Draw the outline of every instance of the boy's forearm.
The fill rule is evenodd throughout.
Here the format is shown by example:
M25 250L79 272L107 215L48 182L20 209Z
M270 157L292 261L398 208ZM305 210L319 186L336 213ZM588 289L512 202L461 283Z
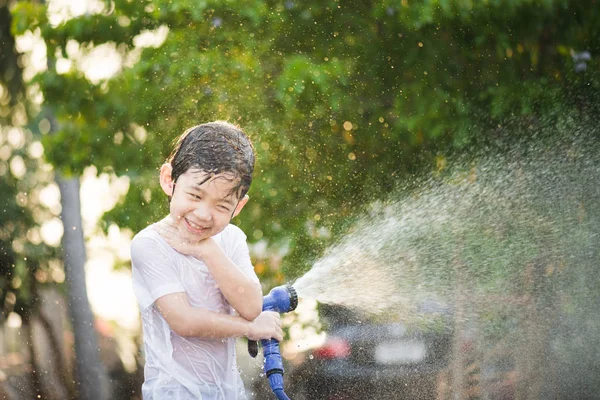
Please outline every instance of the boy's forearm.
M227 256L218 246L213 246L212 250L203 254L202 258L209 269L224 296L227 300L240 316L247 320L253 320L259 315L262 310L262 287L248 276L234 263Z
M180 336L205 338L210 339L218 339L247 336L250 328L251 322L240 316L218 313L204 308L191 306L186 294L182 292L162 297L156 301L158 309L167 322L171 329Z
M234 337L243 337L248 335L250 325L249 321L240 316L229 315L214 312L203 308L191 307L191 310L185 321L179 329L177 333L182 336L205 338L212 339L220 339Z

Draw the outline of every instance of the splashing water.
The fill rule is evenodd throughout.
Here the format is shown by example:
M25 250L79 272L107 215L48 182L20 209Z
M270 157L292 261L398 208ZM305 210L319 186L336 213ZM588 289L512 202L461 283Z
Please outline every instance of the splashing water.
M309 272L295 282L294 286L301 297L313 298L321 302L377 311L427 298L452 301L456 283L462 278L463 284L477 283L469 288L474 294L499 295L511 288L528 263L542 262L555 268L566 263L587 263L586 256L590 243L573 241L574 237L598 237L597 215L600 196L600 167L598 145L582 139L566 142L554 143L553 147L544 146L511 151L503 155L462 164L428 179L413 192L403 191L393 200L374 204L339 243L331 247ZM476 301L486 302L477 296Z
M294 285L300 297L315 299L322 303L340 304L353 308L368 310L372 312L379 312L389 307L390 302L394 303L399 302L403 299L398 292L395 282L390 279L385 267L380 264L381 260L374 259L373 255L384 255L383 251L372 245L379 242L368 242L377 237L369 237L355 238L351 235L342 243L330 250L329 255L315 264L310 272L298 280ZM354 268L359 272L348 272ZM358 274L365 278L357 278ZM402 270L401 266L396 270ZM366 244L371 246L360 246Z
M600 145L594 138L597 127L585 133L574 128L573 134L538 143L502 148L493 156L464 159L428 178L414 190L399 190L393 199L371 205L346 236L328 250L312 269L293 284L300 297L312 298L322 303L338 304L370 313L399 314L408 321L417 314L419 303L430 299L446 304L452 310L458 343L468 330L475 330L480 351L498 347L511 357L523 383L519 389L523 398L535 398L565 393L586 397L600 387L600 372L597 366L600 344L600 275L597 270L600 258ZM526 385L538 382L535 394Z

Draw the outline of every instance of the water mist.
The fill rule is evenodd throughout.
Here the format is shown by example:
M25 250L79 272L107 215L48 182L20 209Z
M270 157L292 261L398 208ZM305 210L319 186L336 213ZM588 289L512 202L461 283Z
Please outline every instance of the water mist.
M600 146L594 138L593 130L573 129L571 134L502 147L483 155L455 159L413 189L398 190L391 199L371 205L346 236L327 250L308 272L293 284L300 298L313 298L322 303L337 304L365 312L399 317L406 321L417 319L419 303L431 300L447 305L453 313L458 341L465 340L468 331L482 353L509 342L517 354L508 352L521 381L518 391L523 398L559 396L566 392L587 395L600 386L597 360L600 343L600 282L597 267L600 262Z

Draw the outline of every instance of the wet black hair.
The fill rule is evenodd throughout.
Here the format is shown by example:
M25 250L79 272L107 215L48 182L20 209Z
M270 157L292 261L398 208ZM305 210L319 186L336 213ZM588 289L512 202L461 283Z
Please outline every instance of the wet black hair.
M172 178L175 183L180 176L191 169L197 169L210 175L206 180L213 176L223 173L232 175L238 182L231 192L240 199L247 193L252 181L255 159L254 149L249 138L239 127L224 121L216 121L192 127L185 131L176 141L173 151L167 160L172 166Z

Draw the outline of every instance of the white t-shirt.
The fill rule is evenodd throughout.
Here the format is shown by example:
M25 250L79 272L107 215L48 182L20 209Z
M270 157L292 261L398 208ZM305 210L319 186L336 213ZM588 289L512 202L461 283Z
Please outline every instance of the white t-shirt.
M144 400L176 399L181 400L225 400L246 398L236 362L235 339L205 339L180 336L171 330L154 303L158 298L171 293L186 292L191 305L226 314L232 314L234 310L222 294L215 281L203 262L191 256L185 256L170 247L151 225L140 232L132 239L131 248L133 287L140 309L142 319L145 356L144 382L142 392ZM245 235L237 226L229 225L213 238L229 258L246 274L258 282L250 258Z

